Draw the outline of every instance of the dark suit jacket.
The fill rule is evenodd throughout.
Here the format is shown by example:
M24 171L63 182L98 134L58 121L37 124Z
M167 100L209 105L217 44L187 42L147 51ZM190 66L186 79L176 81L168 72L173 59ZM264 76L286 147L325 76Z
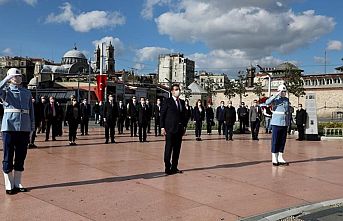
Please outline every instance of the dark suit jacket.
M139 104L140 103L136 103L136 105L134 105L131 101L129 104L128 113L127 111L129 117L130 115L131 119L136 120L137 120L138 114L138 108L137 108Z
M55 101L54 106L55 112L55 116L53 116L53 111L51 107L51 104L49 103L46 104L44 108L44 118L47 120L52 121L50 120L55 120L59 119L59 116L58 115L60 114L58 105L57 105Z
M119 104L118 107L118 118L125 119L126 117L127 111L125 106L124 103L120 109Z
M204 107L201 107L202 109L201 113L198 107L198 106L195 107L194 107L193 111L194 115L193 113L194 117L194 121L199 121L197 122L202 121L204 121L205 115L205 111Z
M223 110L220 105L218 108L217 106L216 115L216 119L219 121L224 121L224 118L225 106Z
M106 120L106 123L114 124L115 125L118 115L118 110L117 103L115 102L113 102L113 107L110 102L106 102L104 106L103 118L107 119Z
M91 112L91 108L89 104L86 104L86 105L82 103L81 103L80 107L81 115L82 119L87 120L90 118Z
M181 111L179 111L176 105L174 98L170 97L172 98L169 98L165 99L161 107L161 117L160 126L165 129L167 133L175 133L182 132L179 130L184 130L182 131L183 133L186 128L187 124L187 121L185 113L185 101L180 99L181 109Z
M149 112L150 110L148 109L150 108L145 105L144 108L140 103L138 106L137 104L138 114L138 124L141 125L146 126L148 123L149 117L150 119L149 115L150 116Z
M154 112L153 110L154 113L155 121L159 123L160 123L160 118L161 106L161 104L159 108L158 105L154 105Z
M79 104L76 104L76 107L78 111L77 110L77 115L75 119L74 112L73 108L74 110L73 104L72 106L71 104L67 106L67 109L65 117L65 121L77 123L81 122L80 121L81 115L80 108Z
M214 112L212 107L207 107L206 110L206 121L208 122L212 122L214 118Z
M234 107L225 107L224 117L224 121L229 125L234 125L236 121L236 111Z
M296 125L302 125L306 124L307 120L307 114L306 110L303 109L299 111L298 109L296 112Z

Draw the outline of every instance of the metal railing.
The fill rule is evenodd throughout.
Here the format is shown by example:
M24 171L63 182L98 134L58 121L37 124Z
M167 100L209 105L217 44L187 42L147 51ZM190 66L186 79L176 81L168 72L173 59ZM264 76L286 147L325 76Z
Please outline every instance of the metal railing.
M343 137L343 128L324 128L324 136L327 137Z

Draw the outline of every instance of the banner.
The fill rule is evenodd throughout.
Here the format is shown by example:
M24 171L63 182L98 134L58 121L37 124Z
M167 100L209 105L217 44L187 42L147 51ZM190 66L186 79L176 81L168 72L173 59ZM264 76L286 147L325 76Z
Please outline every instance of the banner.
M99 101L104 101L104 96L105 90L107 83L107 75L98 75L96 76L97 84L96 94Z

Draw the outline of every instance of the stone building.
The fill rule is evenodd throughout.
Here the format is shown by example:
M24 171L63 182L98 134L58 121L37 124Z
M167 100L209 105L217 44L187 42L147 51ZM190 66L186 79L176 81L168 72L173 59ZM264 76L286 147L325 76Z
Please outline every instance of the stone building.
M180 84L181 88L186 87L192 83L194 79L195 62L187 58L184 58L184 55L177 53L178 54L162 54L159 56L158 71L158 78L159 84L166 86L170 86L170 82L176 83Z

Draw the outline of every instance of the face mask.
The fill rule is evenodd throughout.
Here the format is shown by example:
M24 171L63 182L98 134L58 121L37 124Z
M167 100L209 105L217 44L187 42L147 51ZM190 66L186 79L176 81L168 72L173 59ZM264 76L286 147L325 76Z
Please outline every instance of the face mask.
M160 101L159 102L158 100L157 105L160 105Z
M198 103L198 106L201 106L201 103Z
M233 105L231 104L227 105L230 107Z
M225 104L221 103L221 107L225 106L223 105Z
M180 95L180 90L176 90L174 93L174 96L178 98Z
M134 104L136 101L136 99L133 99Z
M122 106L122 102L120 102L119 105Z
M113 97L109 97L109 101L113 101Z
M144 105L145 103L145 101L141 101L141 104Z

